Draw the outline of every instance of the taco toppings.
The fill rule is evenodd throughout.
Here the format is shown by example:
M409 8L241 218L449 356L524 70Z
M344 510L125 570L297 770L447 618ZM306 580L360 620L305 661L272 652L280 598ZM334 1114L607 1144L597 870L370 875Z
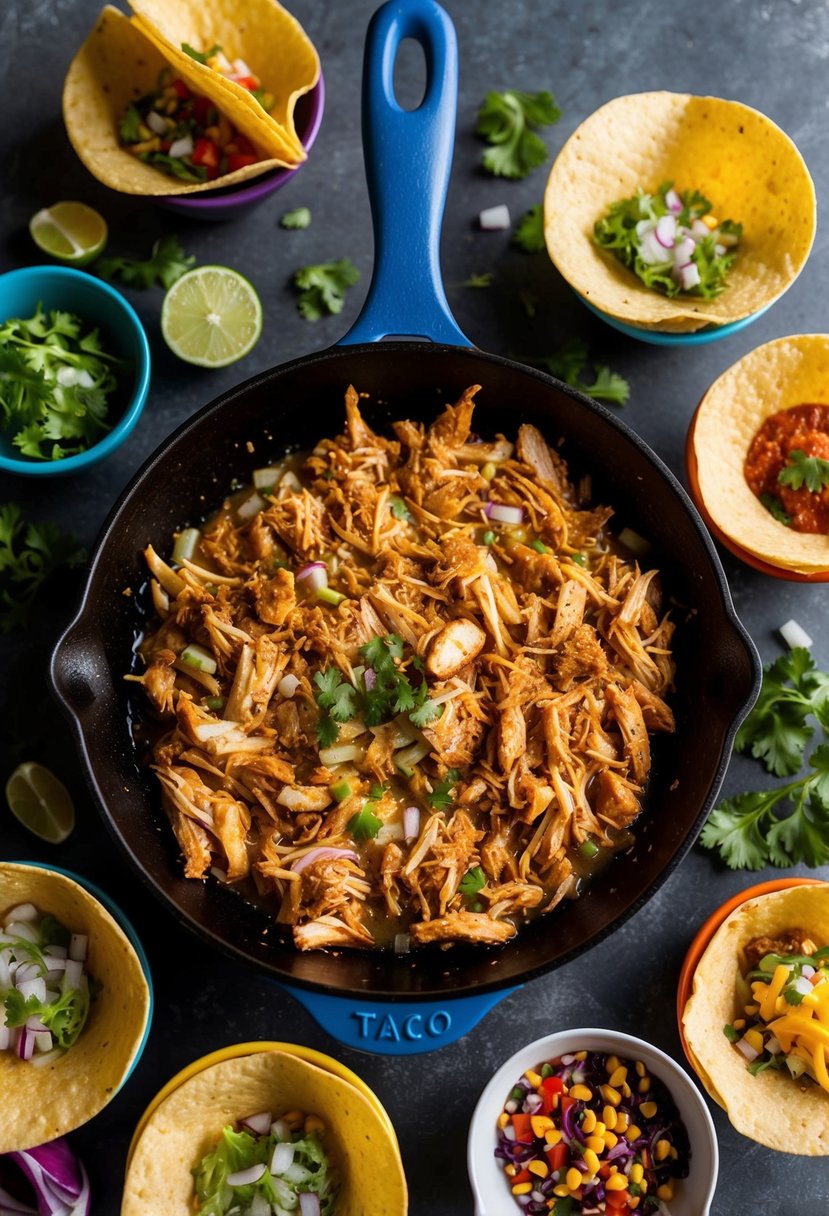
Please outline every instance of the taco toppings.
M498 1120L498 1143L494 1154L501 1160L515 1201L531 1216L561 1209L574 1216L584 1213L662 1213L674 1195L676 1182L688 1175L690 1152L688 1135L667 1086L649 1075L646 1064L596 1052L581 1051L552 1059L523 1074L509 1094Z
M723 1032L745 1059L749 1073L756 1075L768 1069L780 1070L808 1084L811 1080L829 1092L829 1074L826 1067L829 1047L829 944L819 948L803 929L790 929L782 933L779 939L764 937L753 939L743 949L749 969L743 978L751 996L744 1002L743 1015L723 1027Z
M294 1109L274 1121L270 1111L258 1112L223 1128L218 1142L193 1171L197 1200L196 1211L203 1216L258 1216L275 1212L298 1212L302 1216L331 1216L335 1209L338 1185L337 1171L332 1168L323 1144L325 1127L320 1118Z
M251 143L231 123L225 114L207 97L194 93L184 81L165 68L159 75L158 88L128 105L119 123L119 137L124 148L141 161L186 182L212 181L225 175L258 163L262 158Z
M750 489L776 520L795 531L829 535L829 406L821 404L804 404L777 411L762 422L750 446L745 463L745 477Z
M215 44L206 52L200 52L185 42L181 48L187 55L249 91L267 113L274 107L274 96L263 89L261 80L241 58L235 58L232 63L228 60L219 44Z
M87 943L86 935L71 932L52 915L42 914L33 903L17 905L6 913L0 935L0 1049L13 1052L19 1059L39 1064L50 1062L74 1044L84 1027L90 1004L90 982L84 971Z
M606 215L594 225L594 239L599 246L610 251L648 286L672 297L683 291L712 300L724 290L727 272L733 261L742 232L741 224L728 219L719 222L712 214L712 203L697 190L677 192L671 182L663 182L653 195L640 191L632 197L612 203Z

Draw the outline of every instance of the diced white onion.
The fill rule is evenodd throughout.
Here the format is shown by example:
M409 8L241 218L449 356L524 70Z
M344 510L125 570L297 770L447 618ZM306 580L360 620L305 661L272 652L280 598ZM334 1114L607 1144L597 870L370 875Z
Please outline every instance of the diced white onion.
M417 838L420 832L420 823L421 815L419 807L413 805L405 808L403 816L403 825L405 840L410 841Z
M676 220L674 215L670 214L659 218L654 231L657 242L665 249L669 250L673 248L675 242L676 232Z
M145 119L146 124L156 135L165 135L168 129L166 120L161 114L154 110L150 110Z
M39 912L33 903L25 903L12 908L6 915L4 923L7 926L16 922L34 921L39 918Z
M358 745L350 743L346 743L319 750L319 757L322 764L327 768L359 759L363 756L363 748Z
M785 1058L785 1063L793 1078L797 1079L805 1072L807 1067L806 1062L801 1058L796 1056L788 1055Z
M254 74L244 60L240 58L237 58L232 61L232 69L234 73L240 76L253 76Z
M83 975L83 967L81 962L74 960L67 960L66 966L61 987L63 992L73 989L80 988Z
M85 961L88 944L88 936L84 934L75 933L71 935L68 956L70 960L81 962Z
M781 1051L781 1045L778 1039L773 1035L765 1041L765 1048L771 1055L775 1055Z
M19 938L30 943L37 943L39 935L31 926L28 922L16 921L12 921L6 925L6 931L9 936Z
M500 204L481 211L479 217L479 223L482 230L491 231L508 229L511 223L509 209L506 204Z
M700 284L701 279L699 269L695 262L689 262L678 268L677 277L683 290L688 290Z
M16 983L16 987L21 996L27 1001L30 997L34 997L40 1002L45 1002L46 998L46 986L45 981L41 976L36 978L29 979Z
M299 678L292 674L286 674L278 683L277 688L280 695L288 699L292 698L300 684Z
M284 1119L274 1121L271 1127L271 1133L276 1141L292 1142L292 1132L290 1127Z
M787 645L792 649L800 647L810 649L813 644L813 640L800 625L797 621L791 619L784 624L780 626L779 631L781 636Z
M294 1159L295 1151L293 1143L281 1142L276 1144L272 1157L270 1167L270 1173L277 1176L283 1174L291 1165Z
M258 492L254 491L236 507L237 518L244 523L253 518L257 515L268 505L266 501Z
M269 1110L264 1112L258 1112L241 1120L241 1124L259 1135L267 1135L269 1131L272 1120L272 1114Z
M399 821L394 823L384 824L379 830L375 838L375 843L380 846L399 840L403 840L404 832L403 824Z
M405 933L395 934L394 943L394 949L397 954L409 953L411 944L410 935Z
M324 562L313 562L301 568L296 575L296 582L303 582L313 591L317 591L328 586L328 580L327 569Z
M299 1209L302 1216L320 1216L320 1204L319 1197L316 1193L308 1192L299 1192Z
M682 201L676 190L672 188L666 192L664 198L665 204L672 213L677 214L682 211Z
M760 1053L745 1038L741 1038L736 1044L737 1049L743 1054L747 1061L751 1062L755 1060Z
M258 1181L266 1171L266 1167L265 1163L260 1163L226 1176L227 1184L231 1187L240 1187L252 1184Z
M484 509L488 519L507 524L513 524L517 525L523 523L524 513L523 508L519 506L515 506L488 501Z
M168 154L171 158L180 158L191 155L194 149L193 138L189 135L187 135L175 141L171 144Z
M289 470L280 476L279 485L280 490L286 489L293 491L300 491L302 487L299 479L293 471Z
M54 1045L52 1035L47 1029L43 1031L37 1032L34 1036L34 1041L35 1049L39 1052L46 1052L51 1051Z
M253 485L260 490L264 488L273 488L277 483L281 474L280 468L269 466L255 470L252 477Z
M177 534L172 553L172 560L177 563L192 559L201 538L200 530L195 528L186 528Z

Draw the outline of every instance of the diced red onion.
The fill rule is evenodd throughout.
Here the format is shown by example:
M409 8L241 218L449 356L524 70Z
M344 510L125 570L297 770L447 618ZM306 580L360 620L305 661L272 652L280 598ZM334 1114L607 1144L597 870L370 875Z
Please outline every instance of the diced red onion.
M293 872L298 873L311 864L322 859L345 858L355 861L359 860L358 854L354 850L348 849L321 846L308 852L294 862L291 867Z
M543 1100L540 1094L536 1093L530 1093L525 1100L524 1107L525 1113L534 1114L543 1106Z
M575 1059L575 1055L571 1054L566 1054L561 1057L561 1063L564 1065L568 1065L573 1063Z
M522 507L498 503L490 500L486 504L484 510L488 518L497 522L519 525L523 522L524 512Z
M34 1050L35 1036L24 1027L21 1030L17 1045L17 1054L20 1059L27 1061L31 1059Z
M409 806L405 808L403 815L404 836L407 841L415 839L419 836L421 815L419 807L415 806Z
M674 258L676 266L681 266L687 263L691 258L696 248L696 244L691 236L684 236L674 245Z
M707 225L700 218L692 220L691 229L692 234L699 239L704 239L711 234Z
M35 1034L48 1031L48 1027L42 1023L37 1016L31 1016L26 1021L25 1025L27 1030Z
M689 290L700 283L700 273L697 265L693 262L689 262L678 268L677 272L677 277L683 290Z
M515 1100L511 1099L505 1103L504 1109L507 1113L512 1114L516 1112L518 1108L518 1104Z
M26 1151L9 1153L8 1158L16 1163L31 1183L38 1198L39 1212L53 1216L90 1216L90 1194L88 1178L82 1164L75 1156L65 1140L58 1139ZM33 1064L47 1057L42 1056L34 1059Z
M7 926L17 922L36 921L39 917L39 912L33 903L25 903L16 906L7 913L4 919L4 924Z
M501 204L480 211L479 220L480 228L485 231L504 230L509 228L511 223L509 209L506 204Z
M300 684L300 680L294 674L286 674L279 682L277 687L280 695L288 699L292 698Z
M745 1038L741 1038L736 1044L737 1049L743 1054L747 1061L751 1062L755 1060L759 1053Z
M320 1204L319 1197L316 1193L310 1192L299 1192L299 1198L300 1210L301 1216L320 1216Z
M180 158L191 155L194 149L194 143L191 135L187 135L171 143L168 154L171 158Z
M277 1176L282 1174L290 1167L294 1160L295 1150L293 1143L287 1142L280 1142L275 1146L270 1165L270 1173Z
M780 634L787 645L792 649L799 647L810 649L813 644L813 640L796 620L791 619L784 624L779 629Z
M245 1118L240 1121L243 1126L249 1129L258 1135L267 1135L270 1129L272 1118L272 1113L269 1111L254 1114Z
M366 689L370 691L375 687L377 679L376 673L372 667L366 667L364 674L364 681Z
M675 243L676 231L676 221L674 215L666 215L659 218L654 231L656 239L661 246L666 249L672 249Z
M265 1163L258 1163L247 1168L236 1172L227 1176L227 1184L231 1187L240 1187L249 1185L258 1181L264 1174L267 1168Z
M665 204L672 213L677 214L681 212L683 206L682 201L675 189L671 188L665 193L664 200Z
M81 962L85 961L88 944L88 935L75 933L71 935L68 956L70 960Z
M19 963L15 966L13 963L10 969L14 973L15 985L19 988L20 984L40 977L40 966L36 963Z
M11 1031L6 1025L0 1025L0 1051L9 1049L11 1045Z
M322 562L313 562L303 567L296 573L296 582L305 582L311 590L315 591L328 586L328 576L326 564Z
M807 964L802 966L801 971L802 976L806 978L811 979L816 973L816 969L810 965Z
M668 253L658 240L653 228L641 238L639 246L639 256L646 264L651 265L665 264L669 260Z

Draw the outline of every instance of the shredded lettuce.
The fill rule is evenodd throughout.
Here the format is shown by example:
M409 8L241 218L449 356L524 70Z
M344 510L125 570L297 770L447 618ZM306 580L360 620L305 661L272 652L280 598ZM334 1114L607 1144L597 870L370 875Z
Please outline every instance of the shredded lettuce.
M228 1177L259 1164L270 1165L275 1147L280 1141L273 1128L268 1135L257 1135L244 1130L236 1132L230 1125L224 1127L214 1150L206 1155L193 1171L199 1216L223 1216L232 1211L240 1216L249 1216L256 1201L269 1203L272 1210L288 1213L298 1211L300 1192L313 1192L319 1196L321 1216L332 1216L336 1199L338 1179L330 1164L318 1132L293 1133L294 1158L292 1164L279 1176L272 1175L267 1167L259 1181L242 1186L231 1187Z

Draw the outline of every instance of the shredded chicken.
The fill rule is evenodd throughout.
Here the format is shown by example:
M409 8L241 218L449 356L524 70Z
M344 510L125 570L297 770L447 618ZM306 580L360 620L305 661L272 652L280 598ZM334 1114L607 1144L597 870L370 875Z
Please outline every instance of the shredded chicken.
M495 945L509 940L524 921L573 897L590 871L585 841L601 863L630 840L629 828L640 813L651 764L651 733L672 730L672 622L662 611L659 573L626 559L607 527L610 510L580 505L562 458L532 425L521 425L514 445L501 435L483 441L473 432L475 385L431 424L397 421L390 437L374 432L362 415L357 391L347 389L345 433L279 465L251 519L249 488L230 498L202 530L195 552L176 564L147 548L151 599L157 622L141 648L147 704L153 766L189 878L213 875L245 886L291 934L298 949L387 946L401 933L414 944L468 942Z

